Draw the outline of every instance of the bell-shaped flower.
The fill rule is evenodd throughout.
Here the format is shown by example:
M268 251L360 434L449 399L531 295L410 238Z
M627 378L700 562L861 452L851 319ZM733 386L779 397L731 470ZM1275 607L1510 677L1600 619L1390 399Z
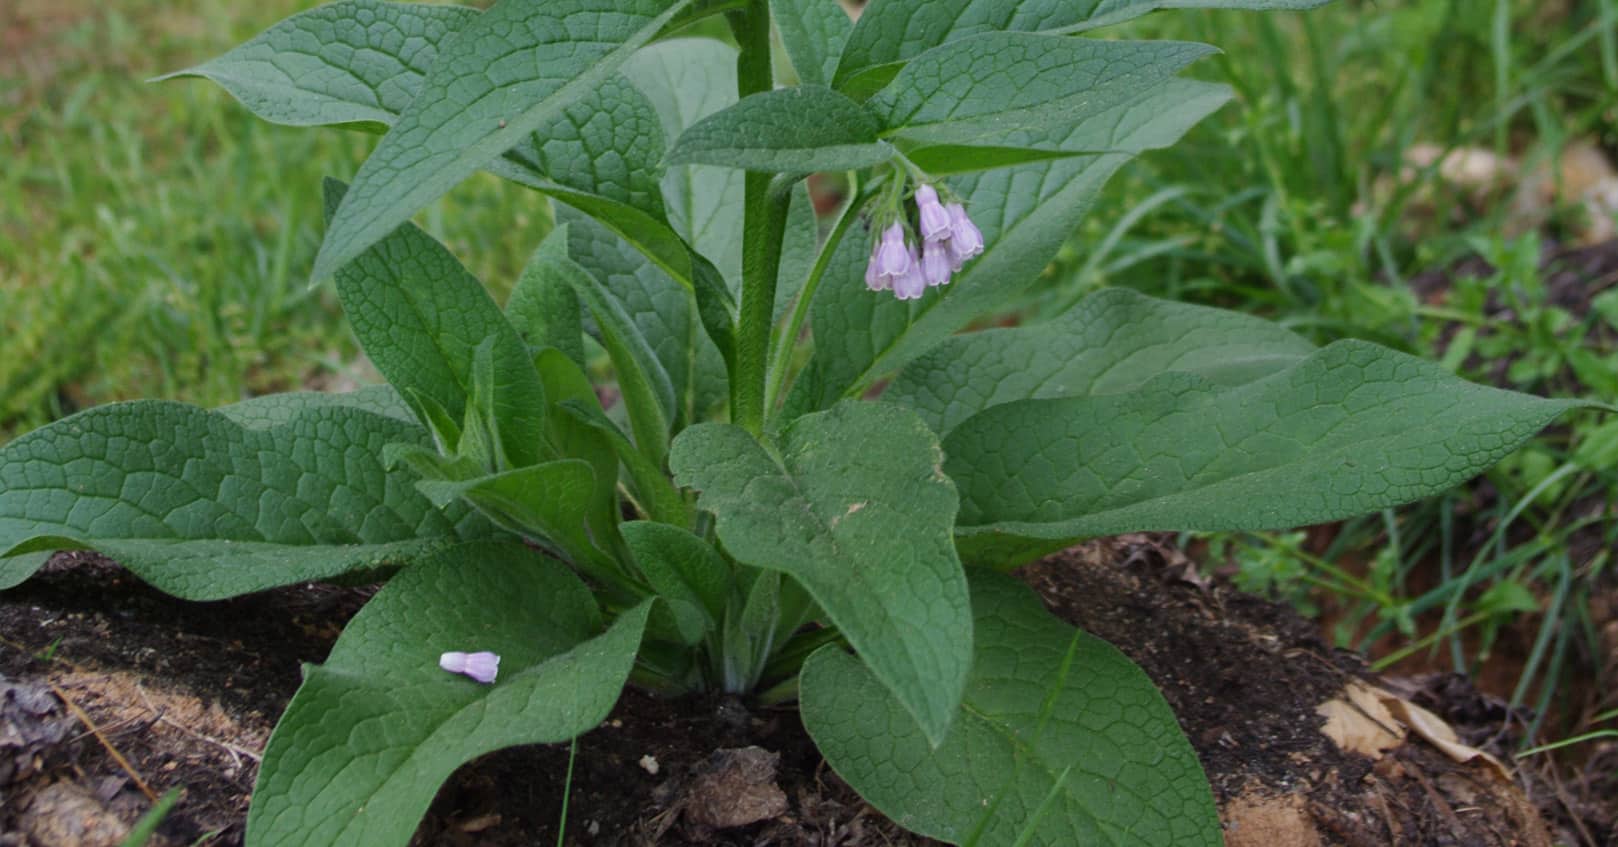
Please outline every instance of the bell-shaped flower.
M898 300L910 300L919 299L925 290L927 284L923 274L921 258L915 254L915 248L911 247L909 253L909 267L905 273L893 281L893 291Z
M953 269L948 247L943 243L929 240L922 248L920 264L923 278L927 286L935 286L948 284Z
M959 203L951 203L946 208L950 218L950 234L948 244L952 264L957 269L969 259L983 253L984 244L981 232L968 216L963 206Z
M874 292L890 290L892 286L892 277L883 275L878 272L878 256L883 242L879 241L873 245L873 249L864 274L864 279L868 289Z
M911 252L905 243L905 233L902 223L895 222L883 231L872 257L872 276L881 279L880 291L890 287L912 267Z
M453 651L442 653L438 665L445 671L465 675L480 683L488 684L495 682L500 661L499 655L486 651L470 653Z
M917 188L914 195L918 211L919 229L924 241L929 243L943 241L952 237L952 222L950 214L940 202L937 192L932 186L923 184Z

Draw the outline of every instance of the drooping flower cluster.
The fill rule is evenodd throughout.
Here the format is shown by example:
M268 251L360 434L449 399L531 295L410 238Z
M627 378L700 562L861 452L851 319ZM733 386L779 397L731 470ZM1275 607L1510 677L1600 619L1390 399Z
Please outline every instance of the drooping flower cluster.
M867 287L873 291L892 291L899 300L918 299L927 287L949 284L952 273L959 271L966 261L982 253L984 248L982 235L959 202L941 203L936 188L923 183L915 191L918 227L921 237L920 249L907 238L907 226L897 219L883 229L874 245L865 276Z
M500 660L500 656L492 652L485 651L470 653L452 651L441 654L439 666L445 671L464 675L480 683L489 684L494 682L497 676Z

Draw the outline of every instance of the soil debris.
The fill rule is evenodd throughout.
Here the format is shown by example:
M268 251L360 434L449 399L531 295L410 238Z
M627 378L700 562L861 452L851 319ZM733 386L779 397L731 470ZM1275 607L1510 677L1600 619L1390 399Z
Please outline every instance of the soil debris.
M1227 837L1235 843L1262 843L1250 833L1263 832L1269 844L1426 845L1550 845L1542 819L1520 786L1483 761L1458 762L1414 733L1376 758L1340 744L1327 733L1328 715L1345 711L1375 715L1390 711L1362 707L1398 699L1367 695L1381 686L1359 655L1328 646L1315 628L1287 609L1216 582L1208 592L1183 579L1187 557L1158 537L1138 535L1096 541L1076 547L1023 569L1021 576L1038 589L1055 614L1117 645L1157 682L1201 758L1221 808ZM1386 729L1400 735L1403 726L1396 721Z
M787 797L776 782L780 755L755 746L716 751L687 789L681 804L686 821L696 835L701 836L712 830L731 829L779 817L788 810Z
M1478 739L1503 735L1500 715L1461 682L1446 683L1435 700L1429 687L1374 677L1357 655L1329 648L1313 626L1289 610L1202 576L1192 562L1160 538L1133 536L1080 546L1021 571L1056 614L1118 645L1160 685L1205 765L1232 844L1387 844L1548 845L1536 808L1518 787L1481 762L1458 763L1416 734L1383 749L1380 758L1345 750L1327 734L1320 706L1333 701L1366 704L1362 688L1417 702L1453 727L1461 743L1496 752ZM258 749L297 683L299 662L321 660L341 626L373 590L300 585L224 603L186 604L161 596L97 556L60 556L35 579L0 596L0 670L21 686L54 683L80 703L157 792L182 784L188 791L158 834L172 844L240 845ZM824 764L792 708L757 708L731 696L665 700L629 689L605 724L580 738L569 777L569 744L504 749L463 767L439 790L412 843L488 847L557 843L563 797L569 809L562 843L572 845L728 845L754 847L885 847L934 843L905 832L868 806ZM76 727L14 788L56 805L93 801L127 827L148 805L98 744L67 745ZM0 811L0 832L23 833L18 803L9 798ZM60 642L53 660L39 657L51 642ZM19 845L52 844L29 835Z
M0 674L0 805L4 805L7 787L77 758L77 745L69 739L75 728L74 722L59 699L46 686L12 683Z
M38 790L20 798L16 830L29 843L41 845L73 845L77 847L118 847L129 834L130 826L105 802L77 783L66 781L53 781Z

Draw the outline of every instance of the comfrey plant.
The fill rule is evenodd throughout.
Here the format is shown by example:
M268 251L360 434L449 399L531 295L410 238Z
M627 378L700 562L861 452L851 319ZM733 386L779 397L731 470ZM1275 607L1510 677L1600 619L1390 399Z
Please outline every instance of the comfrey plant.
M209 411L155 400L95 408L18 439L0 451L0 585L21 581L55 548L99 549L162 590L200 600L337 577L391 578L302 683L266 749L247 826L250 845L405 844L439 784L461 763L505 745L567 741L603 721L626 683L670 694L714 689L800 703L803 722L833 768L884 813L921 834L975 844L1220 844L1218 815L1194 754L1153 684L1115 649L1056 620L1005 569L1087 537L1142 530L1246 530L1330 521L1439 492L1483 470L1577 402L1544 400L1469 384L1426 362L1355 340L1320 348L1262 320L1111 291L1017 328L955 334L1023 292L1070 234L1108 177L1137 152L1169 144L1229 98L1222 86L1176 78L1206 45L1088 39L1083 32L1164 6L1308 7L1318 0L874 0L855 24L835 0L502 0L488 9L346 0L295 16L186 75L209 77L268 120L382 133L351 186L328 185L328 229L313 275L335 285L362 346L391 384L344 395L282 394ZM410 217L480 168L533 189L557 220L503 306ZM823 233L803 185L810 172L848 173L849 199ZM778 88L772 24L798 83Z

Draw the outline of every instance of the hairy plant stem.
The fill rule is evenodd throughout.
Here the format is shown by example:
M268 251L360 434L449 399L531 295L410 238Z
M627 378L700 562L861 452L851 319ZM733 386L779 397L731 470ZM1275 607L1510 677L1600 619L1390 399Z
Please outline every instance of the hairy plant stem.
M731 395L731 419L757 437L763 433L765 383L776 285L792 179L750 172L745 175L742 280L742 291ZM745 10L727 16L740 49L737 61L739 98L770 90L773 84L769 10L766 0L750 0Z

